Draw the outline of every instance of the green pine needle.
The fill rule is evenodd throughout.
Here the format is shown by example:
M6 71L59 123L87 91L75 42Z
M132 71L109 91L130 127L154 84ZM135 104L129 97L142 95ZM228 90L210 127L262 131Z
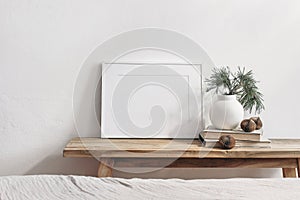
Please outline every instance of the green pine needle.
M263 94L258 91L258 87L256 86L257 82L254 78L252 70L245 72L245 68L238 67L237 72L233 73L230 71L229 67L224 67L220 68L215 68L212 70L212 74L209 79L206 79L207 87L207 91L214 90L218 93L221 89L224 95L237 95L237 99L243 106L245 110L249 110L251 114L253 109L255 109L255 113L259 113L265 109L263 102Z

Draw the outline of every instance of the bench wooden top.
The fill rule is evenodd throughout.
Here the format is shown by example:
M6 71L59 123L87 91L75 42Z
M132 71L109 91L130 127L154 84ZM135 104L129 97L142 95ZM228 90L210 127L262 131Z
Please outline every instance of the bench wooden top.
M202 147L198 140L170 139L112 139L90 138L81 138L77 137L72 139L65 147L63 153L64 157L87 157L110 158L179 158L177 157L186 158L300 158L300 139L271 139L271 148L250 148L236 147L230 150Z

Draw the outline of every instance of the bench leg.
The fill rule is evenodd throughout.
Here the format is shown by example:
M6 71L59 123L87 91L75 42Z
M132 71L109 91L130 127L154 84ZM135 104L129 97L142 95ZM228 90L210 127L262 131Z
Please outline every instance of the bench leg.
M99 163L98 172L98 177L112 177L112 171L113 165L114 163L112 159L107 158L105 159L101 159Z
M297 177L296 174L296 169L294 168L284 168L282 169L283 175L283 177L288 178L296 178Z
M298 178L300 178L300 158L298 158L297 161L297 166L298 164L297 170L298 174Z

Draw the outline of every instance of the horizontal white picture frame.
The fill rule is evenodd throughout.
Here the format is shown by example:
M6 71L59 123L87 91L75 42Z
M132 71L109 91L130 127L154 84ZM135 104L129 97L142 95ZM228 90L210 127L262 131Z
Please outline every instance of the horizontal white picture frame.
M203 118L202 109L203 105L202 94L202 87L201 64L169 63L102 63L102 92L101 115L101 138L195 138L200 131Z

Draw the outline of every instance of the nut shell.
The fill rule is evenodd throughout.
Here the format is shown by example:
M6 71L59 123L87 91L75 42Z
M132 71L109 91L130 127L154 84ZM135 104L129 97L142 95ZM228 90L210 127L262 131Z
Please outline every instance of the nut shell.
M251 132L255 130L256 130L256 123L251 119L246 119L242 121L240 125L242 129L246 132Z
M249 119L252 119L256 124L256 130L258 130L262 128L263 124L260 118L261 117L252 117Z
M219 138L219 142L222 148L226 149L230 149L236 146L235 145L236 142L234 137L230 135L224 135Z

